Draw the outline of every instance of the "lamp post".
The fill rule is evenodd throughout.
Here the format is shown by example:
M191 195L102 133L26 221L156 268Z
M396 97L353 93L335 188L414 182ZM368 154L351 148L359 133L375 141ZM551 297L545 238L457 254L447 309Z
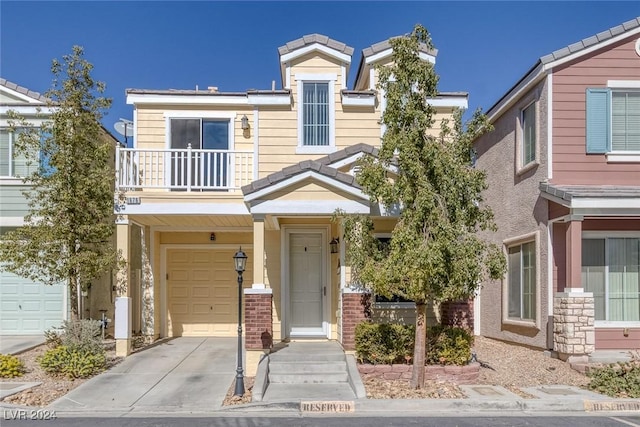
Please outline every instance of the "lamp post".
M234 396L243 396L245 390L244 386L242 349L242 306L243 272L245 271L247 256L240 247L239 251L234 255L235 269L238 274L238 329L237 360L236 379Z

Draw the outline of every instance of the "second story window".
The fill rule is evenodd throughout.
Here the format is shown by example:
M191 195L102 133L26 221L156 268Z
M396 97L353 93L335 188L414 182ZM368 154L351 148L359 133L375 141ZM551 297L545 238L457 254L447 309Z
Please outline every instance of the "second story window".
M615 87L609 88L588 88L586 95L586 152L593 154L606 154L637 155L640 151L640 82L632 88L616 87L629 82L609 82L615 83Z
M293 78L297 81L297 131L298 140L296 150L296 154L327 154L335 151L335 116L336 104L334 92L337 78L337 74L296 73Z
M40 166L36 156L30 161L25 155L16 153L15 146L20 130L14 132L7 129L0 129L0 177L6 177L21 178L29 175L34 172Z
M303 139L302 144L305 146L329 146L329 83L305 82L303 85L303 103L302 107L303 111Z
M611 122L612 142L612 151L631 151L640 152L640 91L613 91L611 95L611 112L612 118Z
M177 190L183 190L189 188L196 190L226 189L230 183L230 158L228 151L231 147L232 121L228 119L206 118L171 118L170 123L170 148L172 149L170 162L171 166L171 186ZM193 150L190 155L187 151L189 147Z
M521 165L525 166L536 160L536 119L535 102L523 109L521 113L521 127L522 131L521 152Z

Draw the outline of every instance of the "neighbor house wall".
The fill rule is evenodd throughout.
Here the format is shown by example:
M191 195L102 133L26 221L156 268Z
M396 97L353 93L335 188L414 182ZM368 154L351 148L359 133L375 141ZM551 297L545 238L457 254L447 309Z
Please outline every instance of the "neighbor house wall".
M637 185L640 167L637 163L608 163L606 154L586 154L586 88L606 88L608 80L640 81L640 58L636 52L635 45L638 36L636 35L562 65L553 70L553 177L551 182L555 184L588 185Z
M506 321L503 314L506 301L506 277L502 280L488 280L482 284L480 305L481 335L547 349L547 330L549 319L549 299L547 269L547 226L548 212L547 201L539 196L539 183L547 178L547 84L546 79L534 87L493 122L494 130L480 137L474 145L478 155L477 168L486 171L488 188L484 193L486 203L494 212L497 231L483 233L483 237L496 244L506 252L505 242L524 236L537 236L536 282L537 296L536 325L524 325ZM521 111L533 102L536 102L536 160L534 164L523 167L519 161L521 137L520 124Z

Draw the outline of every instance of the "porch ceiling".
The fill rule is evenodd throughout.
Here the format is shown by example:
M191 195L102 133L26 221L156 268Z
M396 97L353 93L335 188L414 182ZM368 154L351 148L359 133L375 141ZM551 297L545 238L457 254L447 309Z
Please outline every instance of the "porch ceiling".
M134 221L138 222L142 224L157 227L176 228L185 229L192 228L197 229L244 228L252 228L253 224L252 217L247 215L246 216L234 215L141 215L129 217Z

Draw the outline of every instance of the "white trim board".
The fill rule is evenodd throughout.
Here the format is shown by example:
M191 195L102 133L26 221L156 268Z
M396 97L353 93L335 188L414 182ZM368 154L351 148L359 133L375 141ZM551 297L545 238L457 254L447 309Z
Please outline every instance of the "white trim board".
M347 64L347 65L351 63L351 56L347 55L336 50L319 43L315 43L306 46L283 55L280 58L280 63L286 63L294 59L314 51L319 51L327 55L335 58Z
M125 205L125 210L119 214L126 215L147 214L170 215L186 215L193 214L195 215L210 214L250 215L250 213L247 207L244 203L180 203L176 201L161 203L143 203L139 205Z

